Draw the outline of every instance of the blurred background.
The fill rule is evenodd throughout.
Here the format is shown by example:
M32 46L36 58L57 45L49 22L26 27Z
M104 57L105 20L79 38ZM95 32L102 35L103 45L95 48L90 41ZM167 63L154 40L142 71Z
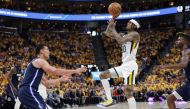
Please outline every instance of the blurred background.
M176 48L174 44L178 37L176 35L177 32L183 32L189 35L190 31L190 0L118 0L120 1L112 0L39 0L0 0L0 85L0 107L6 106L7 102L11 101L6 93L6 86L8 82L7 75L11 67L17 65L17 60L18 56L22 60L21 72L17 74L22 77L28 63L35 55L35 46L38 44L45 44L50 48L51 54L49 62L52 66L72 69L77 68L85 65L89 70L82 75L72 75L71 82L64 82L52 88L48 89L48 97L46 101L48 104L54 108L86 106L99 103L103 99L105 99L103 88L99 80L99 72L104 70L121 64L121 48L116 42L116 41L101 35L106 30L107 22L111 17L108 13L107 9L110 3L117 1L122 7L122 14L117 20L117 29L119 32L126 33L126 25L128 20L132 18L137 19L141 25L139 32L141 36L140 44L137 55L137 60L139 67L139 72L136 78L135 94L134 95L137 101L149 102L156 101L163 101L166 99L167 95L172 93L172 91L181 86L186 81L183 79L179 79L183 74L181 70L154 70L152 69L155 65L172 64L179 62L181 55L180 49ZM126 101L123 92L123 78L109 80L111 84L113 98L118 102L122 102ZM57 78L51 75L46 75L50 78Z

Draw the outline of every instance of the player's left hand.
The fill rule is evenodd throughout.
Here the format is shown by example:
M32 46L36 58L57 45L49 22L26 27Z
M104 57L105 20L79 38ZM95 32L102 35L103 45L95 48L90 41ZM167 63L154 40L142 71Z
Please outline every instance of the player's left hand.
M64 81L69 81L71 77L72 76L66 75L62 75L61 79L60 77L62 83Z
M115 28L117 21L116 21L113 19L112 19L108 21L108 25L109 25L111 30Z

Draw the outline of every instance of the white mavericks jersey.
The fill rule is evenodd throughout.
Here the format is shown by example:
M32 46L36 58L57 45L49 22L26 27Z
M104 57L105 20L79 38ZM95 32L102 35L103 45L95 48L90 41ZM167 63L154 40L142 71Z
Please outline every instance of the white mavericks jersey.
M123 44L122 45L122 64L124 64L130 61L134 61L132 60L136 61L136 57L137 51L139 44L139 42L127 42Z

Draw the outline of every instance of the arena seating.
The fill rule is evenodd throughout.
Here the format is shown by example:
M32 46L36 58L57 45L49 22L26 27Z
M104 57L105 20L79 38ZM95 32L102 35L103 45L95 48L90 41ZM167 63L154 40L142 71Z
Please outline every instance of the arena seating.
M40 42L48 45L52 54L50 63L57 67L60 66L67 68L75 68L83 64L95 64L94 57L92 49L93 48L90 36L86 34L72 33L58 33L54 32L50 33L44 32L29 32L29 41L21 37L17 34L11 34L1 33L0 38L2 41L0 49L1 51L0 58L1 56L1 82L1 93L3 93L4 87L7 83L6 79L6 75L10 68L13 63L15 63L18 56L22 57L23 61L23 69L25 68L29 60L33 59L34 51L34 45L36 45ZM66 82L59 84L54 88L49 89L49 95L47 101L49 103L54 107L59 106L57 102L61 102L61 104L67 107L72 106L95 104L104 99L104 93L101 84L92 80L91 76L84 74L83 76L73 75L72 82ZM140 31L141 36L141 40L140 47L137 58L140 70L139 69L139 73L145 68L150 66L151 61L158 59L159 60L159 64L172 63L178 62L180 58L180 51L175 48L171 48L170 53L160 59L159 53L165 46L169 38L172 38L172 34L173 28L168 28L161 30L155 30L145 31L147 30ZM159 71L154 71L146 78L144 82L139 82L135 89L136 91L135 96L140 100L146 100L150 97L157 97L157 95L164 97L179 86L182 81L176 79L172 79L181 75L180 71L163 71L157 70ZM113 40L107 37L103 37L105 50L106 50L107 58L111 66L118 66L121 62L121 51L118 44ZM113 97L119 101L124 101L123 90L122 92L123 87L122 83L123 79L119 78L120 79L114 79L115 83L112 91ZM46 75L50 78L57 78L50 75ZM54 100L55 94L58 98Z

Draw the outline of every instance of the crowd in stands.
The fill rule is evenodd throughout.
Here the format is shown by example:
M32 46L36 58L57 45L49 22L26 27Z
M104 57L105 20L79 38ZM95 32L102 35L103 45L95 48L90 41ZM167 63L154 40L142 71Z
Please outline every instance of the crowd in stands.
M175 89L181 85L183 81L180 79L183 74L181 71L182 70L163 70L157 69L159 70L154 70L149 76L148 75L146 79L142 84L141 82L141 86L143 84L144 87L147 87L147 96L149 97L153 97L158 98L155 100L163 100L156 97L163 97L163 99L166 98L166 95L171 94ZM165 55L165 56L158 60L160 65L169 64L174 64L178 62L179 62L181 55L180 56L181 52L179 49L175 48L171 48L170 53Z
M26 38L21 37L17 34L2 33L0 34L0 38L2 41L0 45L0 58L1 72L0 74L1 86L0 92L3 97L7 98L5 90L6 85L8 81L7 80L7 75L10 70L10 68L16 65L17 59L19 57L22 59L23 63L22 69L25 70L26 66L31 59L33 59L35 55L35 45L42 44L46 44L49 48L51 52L50 64L51 64L56 67L62 67L70 69L76 68L81 66L82 65L94 64L94 58L93 49L90 37L88 34L69 33L61 33L63 32L58 33L54 32L55 33L37 32L28 32L29 38L24 39ZM92 89L94 90L92 91L97 91L97 89L101 89L103 88L98 88L98 86L94 87L93 82L89 72L87 72L82 76L78 76L80 77L74 76L71 80L73 81L71 82L63 83L59 85L58 86L60 93L62 92L62 97L64 96L66 103L70 103L71 102L67 100L70 99L70 91L76 91L76 89L83 91L83 95L79 95L82 96L96 96L98 92L90 94ZM57 78L55 77L47 74L48 78ZM50 104L51 102L53 100L50 100ZM97 104L97 100L95 100L96 102ZM53 106L55 105L53 102Z
M16 34L9 34L1 33L1 37L0 37L2 41L1 46L1 71L0 75L1 79L1 95L2 99L8 100L5 91L6 84L8 83L7 79L7 75L10 70L16 63L18 57L22 57L23 65L22 69L25 70L26 66L31 59L34 58L35 52L35 45L40 43L48 45L51 52L51 56L50 63L56 67L73 68L80 67L80 65L94 64L94 56L90 38L89 35L72 33L71 34L63 33L49 33L33 32L29 32L28 34L30 38L27 40L23 38ZM99 103L102 99L101 95L104 95L103 89L100 83L94 83L90 74L90 72L86 72L81 76L75 75L71 78L71 82L64 82L48 90L49 94L48 95L47 103L54 107L58 107L64 105L68 107L73 106L82 105L95 104ZM56 78L55 76L47 75L48 78Z
M83 32L87 32L89 28L87 28L87 24L83 22L50 22L44 21L40 22L30 21L26 22L28 23L24 23L25 27L28 28L30 29L28 30L41 30L54 31L69 32L77 32L81 33Z
M7 82L7 74L12 66L16 64L18 57L21 57L23 62L22 69L24 71L29 61L35 57L35 46L41 43L46 44L49 48L51 53L50 64L56 67L71 68L71 69L79 67L82 65L95 64L95 57L93 51L93 47L90 36L88 34L84 34L89 30L86 23L61 22L42 22L39 26L38 22L30 21L30 23L23 24L24 26L28 24L29 32L27 32L28 38L24 38L15 33L11 34L4 33L0 33L0 91L0 107L7 99L5 90ZM172 64L178 62L181 56L180 50L175 47L171 48L169 53L162 57L161 58L160 54L173 38L175 32L175 28L157 29L150 29L153 27L164 27L173 24L174 21L169 19L168 21L164 18L162 22L158 17L159 22L151 23L143 22L149 30L145 30L139 31L141 39L137 56L137 62L139 66L139 73L137 77L137 83L134 95L137 101L148 101L149 97L153 97L155 101L160 101L166 98L166 96L178 87L184 83L181 79L182 74L180 70L154 70L142 81L138 81L145 76L156 60L159 60L158 64L166 64L170 63ZM82 75L72 75L71 81L62 83L48 89L48 97L46 101L49 105L55 108L81 106L85 105L96 104L105 99L104 89L99 81L93 81L89 70ZM24 11L28 11L46 13L76 14L108 13L107 8L111 2L91 2L87 3L69 2L60 3L48 2L39 2L41 1L33 2L28 1L18 2L19 1L14 2L0 1L0 8ZM122 12L135 12L156 9L169 7L183 4L184 3L178 0L171 1L166 1L148 2L144 1L136 2L119 2L123 8ZM103 37L105 51L110 67L121 65L121 47L116 41L107 37ZM113 97L118 103L126 100L124 93L123 78L111 79L112 83L112 93ZM106 30L102 27L96 27L98 32ZM125 23L120 23L120 27L124 30L126 25ZM56 78L55 76L47 75L48 78ZM46 30L45 32L34 30ZM189 29L184 31L188 33ZM60 30L62 32L55 32ZM54 32L48 32L53 30Z
M39 42L43 44L48 45L49 49L50 49L52 58L54 58L49 62L54 62L51 64L57 65L55 66L60 65L66 68L71 68L76 67L80 65L86 65L90 63L91 64L95 64L94 60L93 47L92 45L90 36L87 34L81 34L73 33L69 34L59 33L42 33L32 32L28 35L31 36L31 42L35 43L33 44L38 46Z
M0 67L2 72L3 70L3 73L7 73L5 72L12 67L16 62L17 57L27 57L23 59L23 63L28 62L30 56L31 57L33 55L34 51L34 49L30 49L26 46L25 45L24 39L23 39L17 34L12 34L0 33L0 41L1 39L0 48Z
M24 70L29 61L34 57L35 45L42 43L47 45L50 49L51 53L51 57L49 62L53 65L57 67L72 68L76 68L81 66L79 65L95 64L93 49L90 36L86 34L72 33L51 32L29 31L27 40L24 38L15 33L15 34L0 33L0 38L2 42L0 44L0 84L0 94L3 94L5 90L4 90L7 83L7 74L12 66L16 63L17 57L22 57L23 65L22 69ZM72 75L71 82L64 82L59 84L55 87L48 89L48 96L47 103L54 107L60 107L81 106L91 104L96 104L105 99L104 91L100 82L92 80L91 73L88 71L82 75ZM151 67L154 60L158 59L160 64L165 64L178 62L180 58L180 50L176 48L171 48L170 52L165 56L161 58L160 57L159 53L163 51L164 47L166 47L172 37L175 30L174 28L168 28L164 29L145 31L140 31L141 39L139 50L137 54L137 60L139 67L139 73L144 75L148 72L147 68ZM149 97L153 97L157 100L160 100L159 96L164 98L174 90L181 85L182 81L177 78L183 74L179 71L173 70L159 70L157 71L153 71L144 81L140 81L135 88L135 97L140 101L146 101ZM117 66L121 64L121 51L119 45L113 40L107 37L103 37L107 58L111 66ZM124 88L122 83L124 78L118 78L120 79L115 79L112 85L112 92L113 98L117 100L117 102L125 101L126 99L124 96L123 90ZM57 78L50 75L46 75L50 78Z
M108 7L110 3L115 2L113 1L95 2L66 2L62 1L56 2L45 2L41 1L34 2L36 1L29 2L31 1L21 2L17 2L19 1L13 2L15 1L11 2L1 1L0 6L0 8L6 8L14 10L29 11L35 12L52 13L74 14L81 14L100 13L107 13L107 7ZM134 1L136 2L130 1L129 2L123 1L118 1L122 6L123 12L135 12L147 10L152 9L166 8L167 7L183 5L181 4L184 3L178 0L171 0L169 1L153 1L155 2L149 1Z
M162 100L166 98L166 96L170 94L179 87L183 85L186 80L186 79L184 76L183 70L165 69L156 69L158 70L153 69L153 71L146 77L145 81L142 82L142 80L138 85L138 89L140 94L144 95L145 93L142 92L146 92L146 95L145 98L153 97L155 101L164 101ZM169 52L162 57L158 57L158 65L173 64L180 62L181 58L181 51L174 43L173 47L170 48ZM188 34L190 33L189 29L186 29L184 32ZM140 97L143 98L143 96Z
M80 67L80 65L96 64L95 63L93 49L90 36L87 34L82 34L72 33L68 34L60 33L45 33L35 32L31 32L30 31L29 36L31 36L31 42L33 42L36 46L39 42L48 45L51 52L51 59L50 63L56 66L61 66L65 68L73 68ZM103 91L101 85L95 85L92 79L90 72L86 72L84 75L80 76L74 75L71 79L72 82L66 82L59 84L56 91L53 87L53 89L50 89L47 101L47 103L53 107L60 107L64 106L69 107L86 105L91 104L96 104L101 101L101 96L102 92L99 91ZM50 78L54 78L53 76L49 75Z

